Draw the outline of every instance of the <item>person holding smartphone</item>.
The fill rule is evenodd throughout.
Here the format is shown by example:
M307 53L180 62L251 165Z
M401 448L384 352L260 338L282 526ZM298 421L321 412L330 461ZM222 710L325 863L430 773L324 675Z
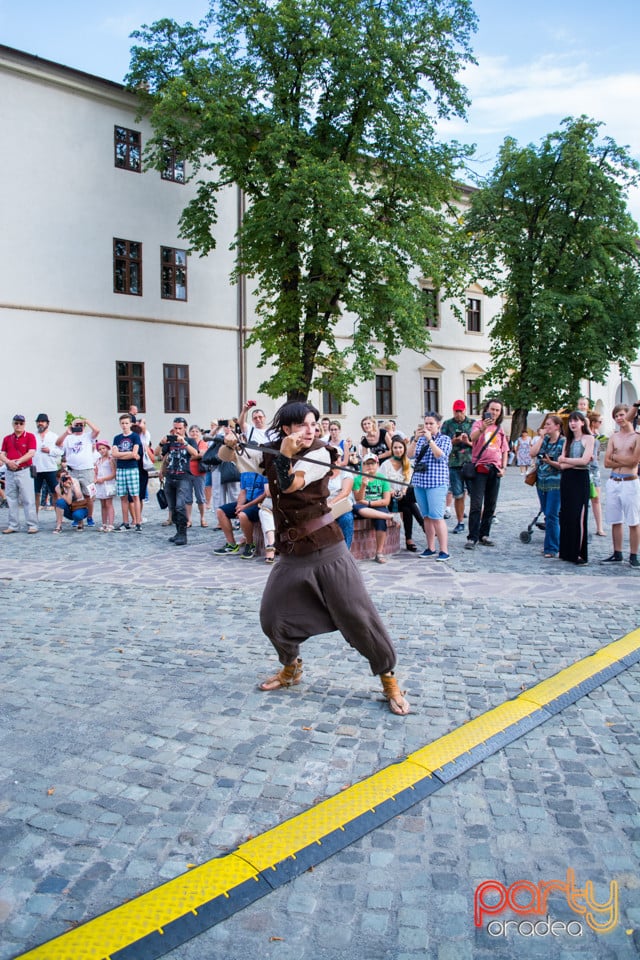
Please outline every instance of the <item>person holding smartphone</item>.
M470 438L472 445L472 461L476 469L475 477L471 482L471 489L469 515L469 532L465 549L474 550L477 543L489 547L494 546L494 542L489 537L500 488L500 482L506 469L509 452L509 444L501 425L503 420L504 413L502 401L491 397L483 407L480 420L475 422L471 431Z

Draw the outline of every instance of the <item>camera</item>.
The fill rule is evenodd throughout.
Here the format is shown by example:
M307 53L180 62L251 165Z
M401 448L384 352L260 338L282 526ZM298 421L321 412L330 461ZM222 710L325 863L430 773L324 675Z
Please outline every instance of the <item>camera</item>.
M256 401L254 400L248 400L247 402L247 406L249 407L253 407L256 406Z
M218 426L221 427L228 427L229 425L229 420L227 419L220 419L218 422Z
M81 422L76 424L72 424L70 431L73 433L83 433L84 431L84 426Z

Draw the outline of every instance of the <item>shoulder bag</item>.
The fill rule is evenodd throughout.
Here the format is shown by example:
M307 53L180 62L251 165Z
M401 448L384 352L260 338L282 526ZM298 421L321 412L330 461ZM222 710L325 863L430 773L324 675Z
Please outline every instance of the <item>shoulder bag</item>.
M498 425L493 433L484 444L478 454L476 461L468 461L462 465L462 477L466 480L471 480L475 479L477 473L476 469L476 465L482 454L489 444L495 437L499 431L500 427Z

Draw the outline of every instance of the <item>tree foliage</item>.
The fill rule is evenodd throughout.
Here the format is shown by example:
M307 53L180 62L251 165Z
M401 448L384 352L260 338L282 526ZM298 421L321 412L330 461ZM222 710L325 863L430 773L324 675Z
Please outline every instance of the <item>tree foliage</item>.
M464 223L464 244L471 247L472 274L487 279L487 293L503 295L503 309L491 328L491 366L483 382L500 385L503 399L518 410L553 409L576 403L582 378L605 383L612 363L619 363L623 371L637 354L640 343L640 294L637 228L626 208L626 189L637 181L638 165L611 138L600 138L598 123L583 116L564 120L561 130L545 137L540 146L519 147L515 140L506 138L494 169L474 196Z
M137 31L127 83L139 93L154 130L151 152L153 164L162 168L167 142L206 174L181 219L181 232L193 249L205 255L215 247L216 200L221 188L235 182L248 198L247 210L236 240L236 280L242 272L256 285L258 321L248 341L261 344L261 366L273 362L276 375L260 388L272 396L305 397L312 386L328 386L334 395L345 398L352 383L371 377L374 365L395 357L404 346L423 351L428 341L416 270L440 286L456 272L457 264L447 263L454 176L466 149L437 142L434 127L437 118L465 114L467 93L456 77L464 64L471 61L470 40L476 19L467 0L213 0L208 18L196 27L163 20ZM344 311L354 315L353 342L341 347L335 328Z

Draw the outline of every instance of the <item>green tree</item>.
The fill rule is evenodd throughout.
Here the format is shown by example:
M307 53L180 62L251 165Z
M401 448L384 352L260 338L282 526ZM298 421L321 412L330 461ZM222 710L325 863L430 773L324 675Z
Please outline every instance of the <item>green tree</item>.
M163 20L137 31L127 83L140 94L143 114L149 114L153 129L151 164L162 168L168 143L207 176L199 181L196 198L185 208L180 223L182 236L203 256L215 246L216 198L222 187L237 183L248 199L246 213L235 241L236 279L245 274L256 284L258 319L248 341L261 344L260 367L273 362L276 374L260 388L273 397L306 398L310 387L328 387L335 396L348 398L351 383L371 378L374 365L393 360L404 346L424 352L429 339L415 271L443 286L458 266L448 261L455 174L467 148L439 143L433 126L438 118L464 114L469 100L457 77L465 63L471 62L470 39L477 20L467 0L214 0L208 17L197 27ZM353 341L343 348L336 337L336 325L344 311L354 315Z
M492 173L474 195L464 222L464 245L470 246L473 279L484 277L488 294L502 294L504 307L491 328L491 364L483 383L499 385L502 398L515 409L512 434L519 435L530 409L557 409L577 402L582 378L605 383L612 362L626 369L640 347L640 299L638 230L626 207L626 189L637 182L638 164L610 138L600 138L598 123L583 116L564 120L560 131L547 135L539 146L520 147L511 137L505 140Z

